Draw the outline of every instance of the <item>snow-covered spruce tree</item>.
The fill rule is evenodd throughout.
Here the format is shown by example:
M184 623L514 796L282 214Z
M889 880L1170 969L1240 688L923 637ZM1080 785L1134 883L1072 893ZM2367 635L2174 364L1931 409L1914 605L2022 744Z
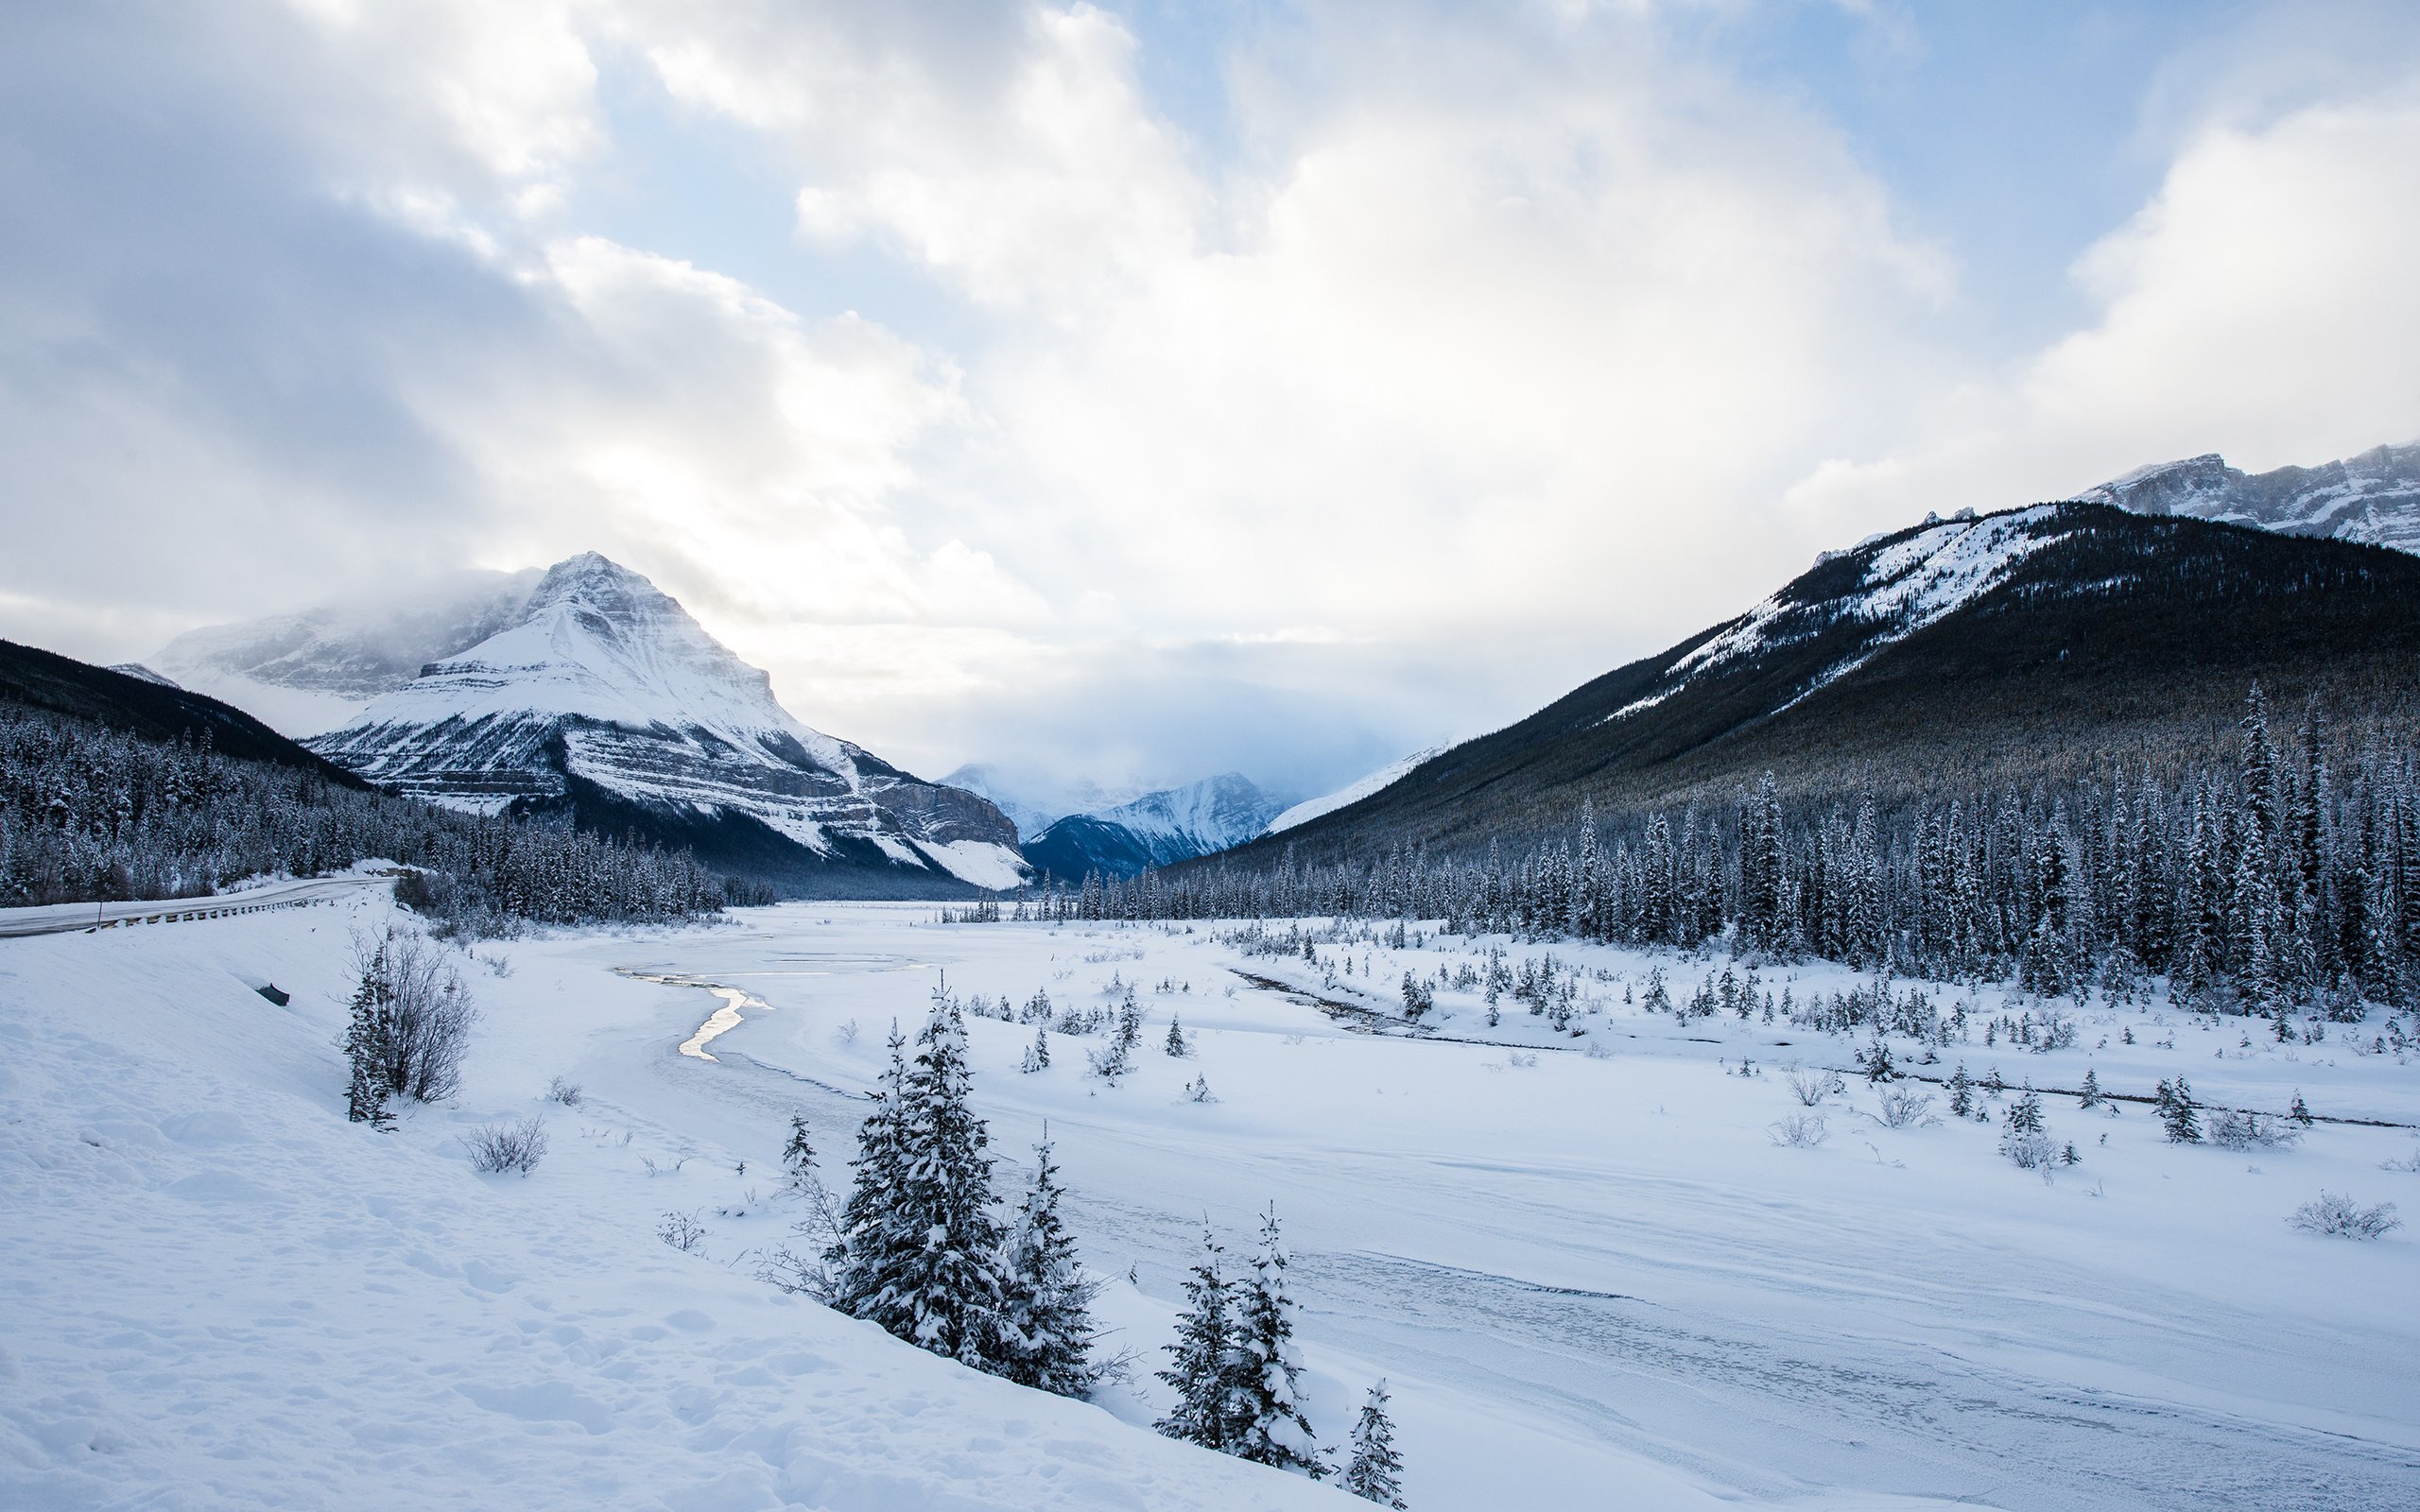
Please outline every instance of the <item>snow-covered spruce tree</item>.
M1178 1403L1153 1426L1165 1435L1224 1452L1233 1442L1228 1415L1230 1361L1233 1333L1233 1285L1221 1273L1222 1249L1205 1222L1201 1251L1184 1281L1185 1306L1178 1316L1178 1339L1165 1348L1171 1358L1169 1367L1155 1374L1177 1391Z
M1967 1117L1972 1112L1975 1085L1962 1061L1958 1063L1952 1074L1945 1084L1949 1096L1949 1108L1953 1115L1962 1118Z
M388 1071L393 1057L395 1033L385 956L386 945L382 940L365 968L352 1001L344 1046L350 1072L347 1098L348 1119L382 1129L393 1127L394 1118L387 1104L390 1091Z
M1238 1282L1234 1302L1233 1361L1226 1415L1235 1434L1229 1451L1243 1459L1321 1477L1327 1469L1316 1456L1316 1441L1305 1412L1300 1365L1293 1342L1295 1305L1285 1285L1286 1255L1273 1208L1264 1216L1259 1247L1253 1258L1252 1274Z
M1051 1062L1046 1028L1037 1028L1035 1040L1026 1051L1020 1064L1021 1073L1030 1074L1047 1069Z
M838 1216L838 1238L823 1254L833 1279L832 1306L853 1316L869 1320L902 1337L909 1314L900 1300L905 1256L911 1244L922 1245L922 1235L905 1232L896 1202L902 1184L903 1149L901 1132L907 1068L904 1040L894 1022L889 1040L890 1063L877 1089L869 1094L873 1107L859 1127L851 1190Z
M1346 1492L1400 1512L1407 1506L1400 1494L1399 1478L1401 1460L1392 1441L1393 1428L1385 1407L1391 1399L1383 1380L1372 1385L1351 1436L1351 1457L1341 1484Z
M1002 1264L1004 1294L1000 1314L1005 1356L1000 1373L1018 1383L1074 1398L1087 1396L1100 1375L1089 1357L1097 1334L1088 1309L1100 1285L1083 1273L1059 1211L1062 1193L1047 1141L1035 1147L1035 1174L1015 1218Z
M882 1232L899 1246L888 1261L891 1286L876 1305L876 1320L903 1339L980 1369L996 1370L1003 1364L998 1314L1003 1298L1000 1264L1003 1236L994 1212L986 1125L971 1109L964 1022L956 1002L938 997L902 1079L897 1116L898 1182Z
M2165 1136L2169 1143L2201 1143L2204 1138L2195 1103L2185 1079L2180 1077L2172 1084L2163 1079L2156 1088L2156 1106L2161 1118Z
M1171 1057L1183 1058L1190 1055L1191 1047L1181 1027L1181 1018L1172 1014L1169 1029L1164 1043L1166 1054Z
M813 1171L814 1151L810 1141L808 1127L803 1115L793 1114L787 1138L781 1158L786 1176L786 1183L794 1193L805 1194L814 1181Z

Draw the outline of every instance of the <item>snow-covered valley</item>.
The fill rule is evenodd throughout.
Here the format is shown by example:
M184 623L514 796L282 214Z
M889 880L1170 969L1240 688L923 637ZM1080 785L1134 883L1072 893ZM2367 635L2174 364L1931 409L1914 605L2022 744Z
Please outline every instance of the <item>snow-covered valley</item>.
M708 929L485 943L468 972L482 1009L460 1093L383 1136L344 1122L340 1032L354 932L387 911L372 897L336 905L0 943L0 1184L9 1212L0 1499L11 1505L1229 1506L1355 1505L1337 1491L1157 1438L1158 1365L1204 1216L1234 1246L1272 1201L1293 1249L1314 1428L1338 1444L1369 1382L1390 1382L1413 1507L1642 1506L2390 1507L2420 1493L2420 1255L2408 1229L2364 1245L2298 1232L2285 1219L2323 1190L2411 1207L2420 1074L2372 1022L2293 1047L2155 1005L2069 1007L2075 1043L2039 1054L2002 1039L1997 1016L2041 1022L2000 991L1922 987L1945 1016L1964 1003L1971 1040L1893 1053L1922 1077L2002 1075L1992 1119L1887 1128L1849 1038L1764 1021L1754 1002L1858 988L1841 967L1766 968L1748 1018L1646 1012L1651 971L1682 1006L1730 962L1496 939L1325 937L1283 955L1208 926L940 924L923 904L788 904ZM1085 1038L1057 1034L1050 1070L1019 1073L1036 1026L969 1017L977 1104L1011 1163L1049 1126L1112 1347L1138 1351L1134 1378L1086 1406L981 1378L753 1279L802 1215L776 1189L786 1120L804 1112L836 1186L891 1022L913 1028L942 981L961 1001L1095 1010L1135 989L1150 1024L1138 1068L1115 1087L1085 1074ZM2298 1091L2319 1120L2298 1144L2244 1151L2169 1144L2144 1104L2088 1111L2046 1091L2049 1135L2080 1155L2047 1181L1999 1156L1997 1115L2023 1084L2072 1090L2087 1071L2121 1097L2182 1074L2203 1104L2282 1113ZM543 1114L552 1149L528 1177L475 1176L458 1140L482 1123ZM1554 957L1576 1037L1501 992L1494 1026L1478 985L1495 949L1512 972ZM634 972L743 991L738 1022L683 1055L724 997ZM1437 986L1419 1035L1399 1021L1405 972ZM1790 1063L1843 1080L1806 1108L1789 1088ZM672 1213L703 1228L695 1254L657 1239ZM1775 1142L1790 1117L1825 1121L1815 1148ZM555 1076L585 1088L576 1108L544 1100ZM1194 1053L1161 1053L1172 1019Z

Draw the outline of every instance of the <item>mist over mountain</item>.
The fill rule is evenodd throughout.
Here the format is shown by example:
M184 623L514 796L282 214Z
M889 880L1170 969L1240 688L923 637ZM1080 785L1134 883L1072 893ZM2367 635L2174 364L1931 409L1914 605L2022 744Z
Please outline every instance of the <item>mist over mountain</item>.
M458 654L506 628L522 613L545 574L530 568L517 573L465 571L443 577L389 604L329 607L196 629L176 637L150 658L147 666L182 685L243 707L290 737L315 735L351 722L373 698L409 684L427 663Z

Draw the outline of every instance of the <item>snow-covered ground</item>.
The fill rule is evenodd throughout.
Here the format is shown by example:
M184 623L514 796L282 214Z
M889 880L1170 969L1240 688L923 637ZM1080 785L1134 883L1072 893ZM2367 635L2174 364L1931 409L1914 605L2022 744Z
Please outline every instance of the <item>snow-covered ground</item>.
M1825 1098L1820 1147L1781 1147L1770 1127L1802 1111L1782 1068L1850 1067L1858 1040L1725 1015L1682 1022L1637 1005L1655 967L1681 1002L1725 962L1506 941L1320 942L1316 960L1249 954L1206 927L939 925L918 905L784 905L710 930L481 945L471 977L484 1009L461 1096L383 1137L343 1123L337 1050L350 915L370 923L386 905L361 904L0 944L0 1505L1351 1506L1340 1493L1156 1439L1154 1369L1204 1215L1238 1248L1272 1201L1294 1251L1314 1427L1339 1443L1371 1380L1390 1381L1413 1507L2411 1507L2420 1498L2420 1252L2409 1228L2366 1245L2298 1233L2284 1219L2323 1189L2420 1210L2412 1130L2325 1120L2420 1121L2420 1067L2329 1039L2287 1050L2163 1009L2090 1007L2067 1050L1982 1042L2004 994L1927 988L1943 1011L1967 1001L1974 1037L1918 1068L2137 1093L2182 1073L2203 1101L2283 1111L2297 1089L2322 1122L2293 1149L2169 1146L2140 1104L2113 1114L2046 1097L2050 1134L2083 1158L2047 1182L1997 1155L1996 1125L1883 1128L1861 1078ZM1050 1070L1018 1074L1033 1026L970 1020L977 1095L1003 1156L1022 1157L1046 1119L1115 1343L1140 1351L1138 1380L1086 1406L1022 1392L919 1353L751 1278L798 1217L772 1177L789 1114L806 1114L834 1182L892 1020L911 1030L943 976L952 994L1101 1009L1134 984L1150 1020L1138 1070L1112 1088L1083 1073L1090 1039L1056 1035ZM1422 1039L1386 1022L1404 975L1483 966L1487 948L1576 968L1577 1038L1506 997L1494 1028L1475 989L1443 988ZM528 1178L473 1176L455 1139L478 1123L544 1113L552 1152ZM1797 1000L1859 984L1839 967L1765 971ZM746 994L735 1025L681 1053L733 990ZM654 1237L669 1212L703 1227L694 1256ZM585 1087L579 1108L542 1100L557 1074ZM1160 1050L1179 1016L1196 1049L1181 1061Z

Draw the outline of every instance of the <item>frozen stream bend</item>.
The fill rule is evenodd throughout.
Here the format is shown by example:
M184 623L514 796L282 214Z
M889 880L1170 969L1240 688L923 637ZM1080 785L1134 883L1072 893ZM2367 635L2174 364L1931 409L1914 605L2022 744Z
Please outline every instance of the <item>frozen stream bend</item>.
M1097 1271L1136 1274L1150 1295L1172 1301L1207 1209L1239 1240L1240 1215L1273 1198L1287 1218L1311 1348L1335 1349L1578 1437L1610 1441L1713 1485L1762 1499L1846 1490L2032 1509L2110 1508L2409 1509L2420 1484L2420 1447L2402 1424L2374 1418L2376 1435L2331 1428L2364 1389L2420 1392L2420 1370L2352 1338L2325 1352L2376 1357L2377 1383L2343 1383L2263 1347L2261 1318L2172 1308L2161 1295L2110 1295L2091 1269L2037 1266L1980 1287L1973 1245L1951 1232L1844 1232L1824 1213L1764 1192L1709 1190L1608 1203L1605 1179L1546 1152L1532 1163L1357 1146L1345 1127L1324 1150L1249 1137L1209 1144L1183 1129L1057 1107L1047 1116L1071 1184L1074 1225ZM712 937L681 942L679 967L616 970L717 994L722 1005L660 1068L669 1084L763 1119L798 1108L821 1130L827 1174L841 1172L865 1081L820 1063L786 1010L850 993L850 977L929 969L904 954L810 953L718 968ZM2147 1365L2182 1357L2242 1371L2273 1399L2187 1390ZM988 1075L977 1084L1002 1155L1021 1155L1040 1122ZM2273 1398L2322 1397L2308 1425L2280 1419ZM1335 1032L1298 1004L1304 1036ZM1341 1404L1327 1403L1323 1435L1340 1437ZM1605 1290L1567 1283L1573 1276L1617 1279Z

